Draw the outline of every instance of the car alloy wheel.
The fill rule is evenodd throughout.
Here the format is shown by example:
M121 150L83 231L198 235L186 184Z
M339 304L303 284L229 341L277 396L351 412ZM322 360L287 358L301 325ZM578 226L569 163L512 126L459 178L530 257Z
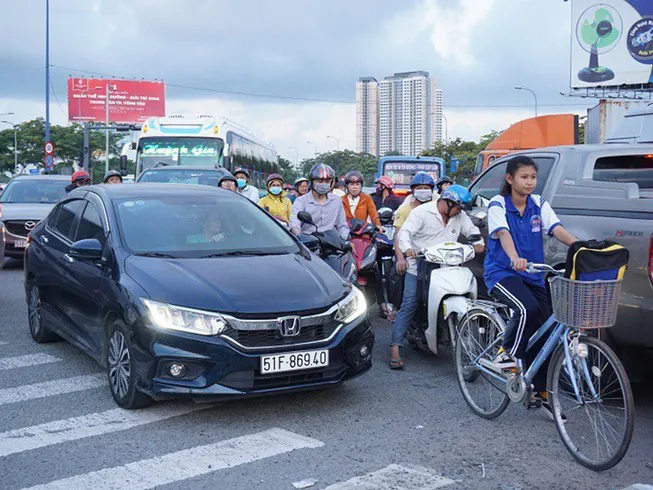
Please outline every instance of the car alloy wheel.
M33 338L37 339L42 329L41 303L40 294L37 286L32 286L30 290L29 301L29 324L30 332Z
M112 392L120 399L124 399L129 392L131 380L131 358L127 342L122 332L118 331L114 331L110 339L108 352L109 380Z

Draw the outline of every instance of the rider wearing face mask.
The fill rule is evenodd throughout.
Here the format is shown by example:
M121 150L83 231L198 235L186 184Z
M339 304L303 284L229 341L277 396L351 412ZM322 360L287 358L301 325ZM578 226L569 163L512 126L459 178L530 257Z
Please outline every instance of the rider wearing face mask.
M471 195L467 189L459 185L453 185L444 191L439 199L419 207L412 212L402 227L398 235L398 243L400 251L409 259L408 273L406 274L402 304L393 327L390 354L390 368L397 369L404 367L398 350L402 345L406 332L412 321L419 304L418 294L417 263L415 256L430 245L451 241L457 241L461 233L467 237L474 235L480 235L480 231L463 211L463 207L471 204ZM476 253L480 253L485 249L482 243L474 246Z
M336 176L335 171L328 165L318 163L310 170L309 179L311 190L310 192L296 199L293 205L290 220L291 231L298 235L302 233L311 233L315 231L314 226L301 223L297 217L299 212L304 211L308 212L320 232L335 229L345 240L349 235L349 228L346 221L345 213L342 203L342 199L331 192L335 184Z
M277 219L287 224L289 222L292 205L289 199L283 189L284 181L280 174L271 174L267 180L267 186L268 194L259 200L259 206L267 211Z
M342 199L347 221L355 219L359 219L365 222L369 221L376 225L380 232L382 230L376 207L371 197L361 191L364 183L363 175L358 170L352 170L346 174L345 181L347 193Z
M256 204L259 200L259 191L256 187L249 184L251 178L249 173L246 169L239 168L234 172L234 176L237 180L238 192L246 197Z

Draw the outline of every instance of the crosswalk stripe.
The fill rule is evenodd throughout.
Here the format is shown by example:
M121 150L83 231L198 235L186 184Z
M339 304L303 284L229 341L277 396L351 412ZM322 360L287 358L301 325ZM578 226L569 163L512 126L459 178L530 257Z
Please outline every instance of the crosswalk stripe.
M350 490L354 489L359 490L430 490L440 488L455 483L455 481L436 474L430 469L423 467L412 465L403 465L391 464L385 468L365 475L352 478L349 480L326 487L326 490Z
M103 386L107 384L106 377L102 374L93 374L61 379L57 379L45 382L21 386L10 388L0 389L0 406L6 404L22 402L30 400L91 389Z
M95 490L110 489L126 489L133 490L146 489L177 482L223 469L230 468L300 449L322 447L323 442L278 428L274 428L262 432L184 450L149 459L71 477L32 487L31 490L46 490L80 488L91 488Z
M166 404L143 411L131 411L118 408L106 411L42 424L0 433L0 457L80 439L124 430L205 409L211 405L197 405L186 402L182 404Z
M9 344L9 342L0 341L0 346L4 346Z
M39 353L37 354L32 354L15 357L11 357L0 359L0 370L6 370L26 367L43 364L57 362L61 360L61 359L48 354Z

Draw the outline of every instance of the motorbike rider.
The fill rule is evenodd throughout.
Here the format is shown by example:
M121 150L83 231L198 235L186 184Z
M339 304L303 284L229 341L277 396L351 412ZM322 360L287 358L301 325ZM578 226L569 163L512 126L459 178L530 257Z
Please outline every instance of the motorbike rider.
M438 200L423 205L413 210L402 227L398 235L399 250L408 258L409 265L405 280L403 301L392 330L392 338L390 350L390 369L403 369L404 363L400 356L399 349L403 343L405 335L412 321L419 304L418 291L417 262L415 256L429 245L441 242L457 240L461 233L467 237L474 235L480 235L480 231L463 211L463 207L471 204L471 195L467 189L458 185L453 185L444 191ZM482 242L474 245L476 253L483 253L484 247Z
M361 191L364 183L363 175L358 170L352 170L346 174L345 179L347 194L342 197L342 201L348 223L353 219L359 219L365 222L369 221L373 223L380 232L382 229L376 207L371 197Z
M345 180L338 180L335 185L333 192L336 196L342 197L346 195L346 185L344 181Z
M296 199L308 193L310 189L309 188L309 180L305 177L301 176L295 180L294 185L295 195L290 197L292 203L294 203Z
M349 228L347 224L345 213L341 198L332 193L336 180L336 174L332 167L322 163L318 163L312 167L309 173L310 192L296 199L292 207L290 219L290 229L297 235L304 233L311 233L316 229L311 225L307 225L300 222L297 214L302 211L309 212L319 232L335 229L344 240L349 238Z
M259 201L259 206L269 212L272 216L286 224L289 223L292 204L283 189L284 181L281 175L277 174L270 174L267 179L266 187L268 192L266 196L262 197Z
M218 182L218 187L232 191L237 192L238 185L237 180L234 176L230 174L226 174L221 177Z
M439 178L436 184L437 191L438 195L441 195L444 190L445 190L452 185L454 185L454 180L450 177L446 176Z
M239 168L234 172L234 176L237 180L238 192L246 197L255 203L258 203L260 196L259 191L256 187L249 184L251 177L248 171L242 168Z
M399 233L406 220L414 209L423 204L432 201L435 183L432 177L424 171L420 171L415 174L410 183L411 194L397 210L394 217L395 235L395 243L396 269L399 274L405 274L408 268L408 262L398 246L398 239Z
M73 173L71 177L71 184L70 184L64 188L67 193L71 191L76 188L83 186L91 185L92 181L90 176L87 172L82 170L83 171L78 171Z
M394 181L389 177L384 175L377 179L376 182L377 186L374 194L372 194L372 198L376 206L377 210L386 207L392 209L392 211L396 211L402 203L401 199L393 193Z
M104 178L103 183L108 184L119 184L123 183L123 181L122 174L117 170L111 170L105 174Z

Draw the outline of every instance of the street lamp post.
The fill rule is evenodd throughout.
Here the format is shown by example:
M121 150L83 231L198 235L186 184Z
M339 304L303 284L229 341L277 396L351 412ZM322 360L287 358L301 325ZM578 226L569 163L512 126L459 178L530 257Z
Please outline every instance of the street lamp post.
M441 114L444 122L445 122L445 145L448 145L448 122L446 116L443 114Z
M17 139L17 125L12 123L8 121L0 121L1 122L12 126L14 131L14 155L15 165L14 172L16 175L17 171L18 160Z
M317 145L314 142L310 141L306 141L307 144L311 144L314 146L315 152L316 157L318 153Z
M4 116L13 115L15 114L12 112L8 112L6 113L0 113L0 116Z
M334 139L336 142L338 152L339 150L340 152L339 139L333 136L327 136L327 138Z
M528 88L517 86L516 85L515 90L521 90L530 92L533 96L535 101L535 117L537 117L538 113L538 103L537 96L534 91Z
M295 169L298 170L299 168L298 151L296 147L288 147L289 150L293 150L294 151L295 159Z

